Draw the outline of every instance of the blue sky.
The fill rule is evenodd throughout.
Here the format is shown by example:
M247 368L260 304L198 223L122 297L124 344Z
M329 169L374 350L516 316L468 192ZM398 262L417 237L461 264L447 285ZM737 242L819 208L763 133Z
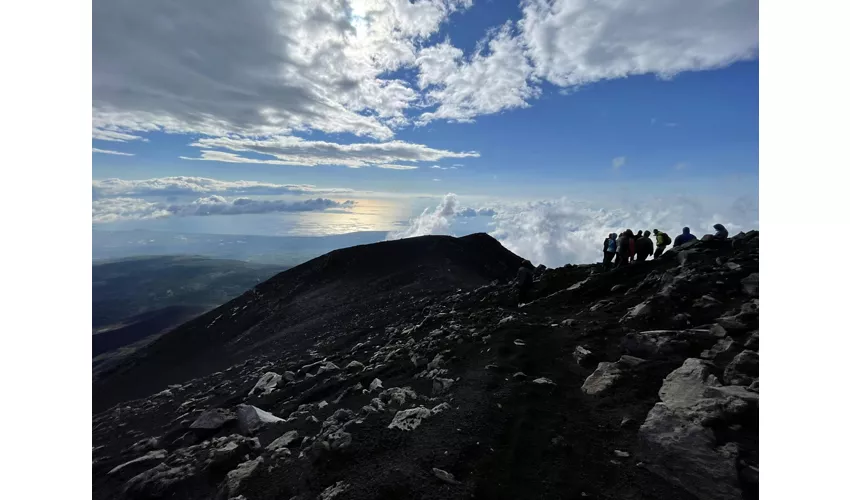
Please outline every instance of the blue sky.
M715 218L740 228L758 225L758 2L709 0L696 5L655 0L629 5L611 0L570 0L507 2L474 2L463 0L314 2L253 2L249 5L187 1L174 8L162 0L142 3L94 1L93 8L93 225L94 229L157 228L187 231L291 234L307 226L320 233L416 226L420 232L507 231L503 224L531 225L521 238L539 240L530 247L550 246L556 258L590 258L569 249L607 229L601 223L639 223L651 216L670 225L691 224L701 228ZM575 207L623 215L553 235L551 215L533 215L542 205L557 212L560 226ZM416 222L426 208L432 215L442 209L447 220L424 225ZM490 209L482 216L458 217L454 210ZM694 207L693 221L681 220L681 203Z

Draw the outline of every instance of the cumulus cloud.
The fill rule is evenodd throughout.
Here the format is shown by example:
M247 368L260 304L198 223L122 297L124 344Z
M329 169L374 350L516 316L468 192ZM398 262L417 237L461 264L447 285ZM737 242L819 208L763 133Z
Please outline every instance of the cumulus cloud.
M418 96L406 81L383 76L414 61L417 46L437 31L451 13L469 7L470 0L391 0L380 2L361 0L316 2L308 0L234 2L227 0L183 0L177 3L165 0L95 0L92 7L93 117L97 133L159 130L220 136L230 133L271 135L301 131L347 132L384 139L393 136L390 126L406 123L404 112Z
M455 215L455 210L457 207L457 196L453 193L448 193L444 197L440 204L433 210L429 208L424 209L420 215L410 220L408 226L400 230L389 233L386 240L393 240L426 235L451 234L450 229L451 222Z
M226 162L257 163L310 166L323 165L339 165L356 168L372 165L383 168L408 169L417 167L400 165L396 162L406 162L435 161L446 158L480 157L479 152L456 152L431 148L427 146L398 140L379 143L366 143L340 144L323 141L310 141L296 137L286 136L259 139L238 137L201 138L190 145L202 149L200 158L180 157L191 160L208 160ZM274 157L274 159L256 159L213 149L225 149L239 153L252 153Z
M615 157L612 161L612 167L613 169L618 171L621 167L625 165L626 161L626 157L624 156L618 156L620 157Z
M528 100L541 94L539 88L531 84L528 79L534 70L525 54L521 40L512 34L511 24L507 23L484 43L479 44L478 50L466 61L462 51L446 42L420 50L417 62L419 69L418 86L426 92L426 102L437 106L436 110L422 113L416 123L425 124L437 119L455 120L461 122L471 122L476 116L496 113L507 109L528 107Z
M239 197L230 199L217 195L199 198L189 203L172 204L160 202L153 202L142 199L123 197L94 200L92 206L92 222L97 223L170 217L258 214L281 212L302 212L352 208L356 202L349 200L343 202L322 198L318 198L292 202L280 200L259 200Z
M144 141L147 132L182 133L205 137L193 144L203 150L195 160L284 165L342 164L353 167L478 156L464 153L439 154L427 146L390 141L398 128L441 120L468 122L480 116L529 106L548 82L565 90L593 82L648 73L668 78L681 72L711 69L758 56L758 0L706 0L699 2L592 0L520 0L521 18L493 27L471 53L465 53L439 34L452 15L471 6L472 0L306 0L233 2L229 0L95 0L92 7L92 139L117 142ZM293 135L312 132L348 133L383 143L346 145L300 139ZM376 159L367 151L369 147L402 150ZM251 151L271 157L258 159L242 153Z
M663 78L669 78L681 72L719 68L740 60L748 60L757 57L758 39L758 0L704 0L697 2L658 0L643 0L635 3L615 0L522 0L523 15L519 25L527 52L533 62L536 75L562 87L566 87L642 74L655 74Z
M97 148L92 148L92 152L95 153L106 154L124 156L133 156L136 154L110 150L106 150Z
M570 263L593 263L601 260L600 247L606 234L630 228L634 231L659 228L673 236L678 234L683 226L689 226L695 234L714 233L712 225L720 221L732 232L758 229L758 206L756 197L743 196L730 200L717 199L699 200L692 197L676 196L663 199L641 200L615 208L601 208L596 204L584 201L566 199L548 200L514 204L502 204L492 207L478 209L458 207L458 196L449 192L434 210L425 209L420 216L411 220L408 227L392 233L388 238L393 239L434 234L452 234L453 223L457 217L476 216L492 217L490 234L511 251L533 262L555 267Z
M293 195L316 194L335 194L350 193L354 190L343 188L318 188L312 185L280 184L244 180L232 181L225 181L202 177L177 176L139 180L126 180L115 178L92 180L93 198L115 197L188 196L205 194L254 195Z

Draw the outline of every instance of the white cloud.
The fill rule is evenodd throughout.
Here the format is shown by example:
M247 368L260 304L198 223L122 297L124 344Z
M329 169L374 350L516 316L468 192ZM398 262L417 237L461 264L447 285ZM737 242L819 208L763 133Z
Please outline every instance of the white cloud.
M92 148L92 153L106 154L124 156L135 156L135 154L110 150L106 150L97 148Z
M142 137L137 135L122 132L117 130L113 130L102 128L98 129L93 127L92 134L92 139L116 142L124 142L138 140L144 142L148 142L148 139Z
M688 163L684 162L679 162L674 165L674 169L677 170L682 171L680 170L685 170L689 167Z
M450 229L451 222L455 215L455 210L457 206L457 196L452 193L446 194L441 202L433 211L427 208L417 217L409 221L409 225L404 229L388 234L387 240L393 240L427 235L442 234L451 234Z
M702 0L698 2L662 0L646 0L631 2L616 0L523 0L523 17L519 25L527 52L534 63L536 75L557 85L565 87L642 74L656 74L664 79L684 71L706 70L725 66L737 61L752 59L757 56L758 38L758 0Z
M307 211L344 210L354 207L355 202L350 200L342 202L323 198L318 198L299 201L269 200L259 200L247 198L227 198L217 195L212 195L207 197L199 198L189 203L173 203L153 202L138 198L119 197L94 200L92 204L92 223L105 223L126 220L152 219L170 217L258 214L278 212L303 212Z
M626 161L626 157L624 156L618 156L620 157L615 157L612 161L612 167L614 170L618 170L623 166L625 165Z
M453 234L452 228L456 218L473 216L492 217L491 234L511 251L533 262L555 267L570 263L589 263L601 261L600 246L607 234L630 228L634 231L660 229L675 237L685 225L698 235L714 232L712 225L721 221L731 233L758 228L758 199L750 196L741 196L733 200L717 199L698 200L692 197L678 196L663 198L643 198L630 202L626 202L617 208L602 208L596 203L565 199L512 204L502 204L480 208L460 208L457 196L449 192L435 210L425 209L420 216L411 220L409 226L390 235L388 239L394 239L433 234Z
M340 194L354 192L350 189L340 188L321 189L311 185L281 184L243 180L228 181L199 177L179 176L138 180L126 180L115 178L92 181L93 197L97 199L109 197L145 197L158 196L162 197L210 194L250 195L289 195L320 194Z
M405 124L404 112L418 97L406 81L382 76L414 61L417 46L438 30L451 13L469 6L469 0L421 0L413 4L405 0L331 0L324 2L305 0L233 2L228 0L146 0L95 0L92 11L93 121L97 130L144 131L154 130L222 136L230 133L272 135L317 129L328 133L345 132L385 139L393 135L391 127Z
M457 168L456 166L442 167L444 166L434 165L433 165L429 168L433 169L444 170L456 170Z
M528 81L533 69L525 54L520 40L512 35L510 23L507 23L484 43L479 43L479 48L468 60L464 59L462 51L446 42L420 50L417 60L419 69L418 86L426 92L426 102L437 106L435 111L423 113L417 121L420 125L438 119L454 120L462 122L472 121L476 116L496 113L507 109L528 107L528 100L540 95L540 90Z
M455 152L431 148L427 146L398 140L379 143L366 143L340 144L323 141L312 141L290 136L280 136L260 139L240 137L201 138L190 145L202 149L200 158L180 157L189 160L205 160L241 163L264 163L268 164L312 166L321 165L339 165L356 168L372 165L380 167L385 164L394 165L386 168L399 168L399 162L437 161L444 158L480 157L479 152ZM262 159L250 158L227 152L211 150L214 148L225 149L242 153L252 153L274 157L274 159Z
M410 165L388 164L375 164L374 167L386 169L399 170L410 170L417 169L420 167Z

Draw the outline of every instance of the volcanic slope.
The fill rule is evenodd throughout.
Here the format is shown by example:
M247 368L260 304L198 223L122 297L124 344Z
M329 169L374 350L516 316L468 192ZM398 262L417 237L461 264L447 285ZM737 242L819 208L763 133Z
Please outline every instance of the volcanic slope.
M721 241L692 242L651 261L604 273L595 265L537 269L529 303L519 305L512 279L521 261L487 235L416 238L339 250L280 274L250 292L160 338L135 359L94 386L93 498L282 499L478 498L747 499L758 497L758 231Z

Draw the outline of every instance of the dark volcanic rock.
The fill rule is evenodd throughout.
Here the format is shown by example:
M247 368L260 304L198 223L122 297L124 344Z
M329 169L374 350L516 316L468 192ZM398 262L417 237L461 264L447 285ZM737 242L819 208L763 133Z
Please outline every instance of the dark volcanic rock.
M645 500L758 498L758 232L725 241L689 242L681 266L675 249L656 259L601 273L597 264L537 270L521 307L512 281L522 260L487 235L415 238L338 250L280 274L239 297L187 323L139 351L93 384L93 499L149 498L270 500L274 499L621 498Z

